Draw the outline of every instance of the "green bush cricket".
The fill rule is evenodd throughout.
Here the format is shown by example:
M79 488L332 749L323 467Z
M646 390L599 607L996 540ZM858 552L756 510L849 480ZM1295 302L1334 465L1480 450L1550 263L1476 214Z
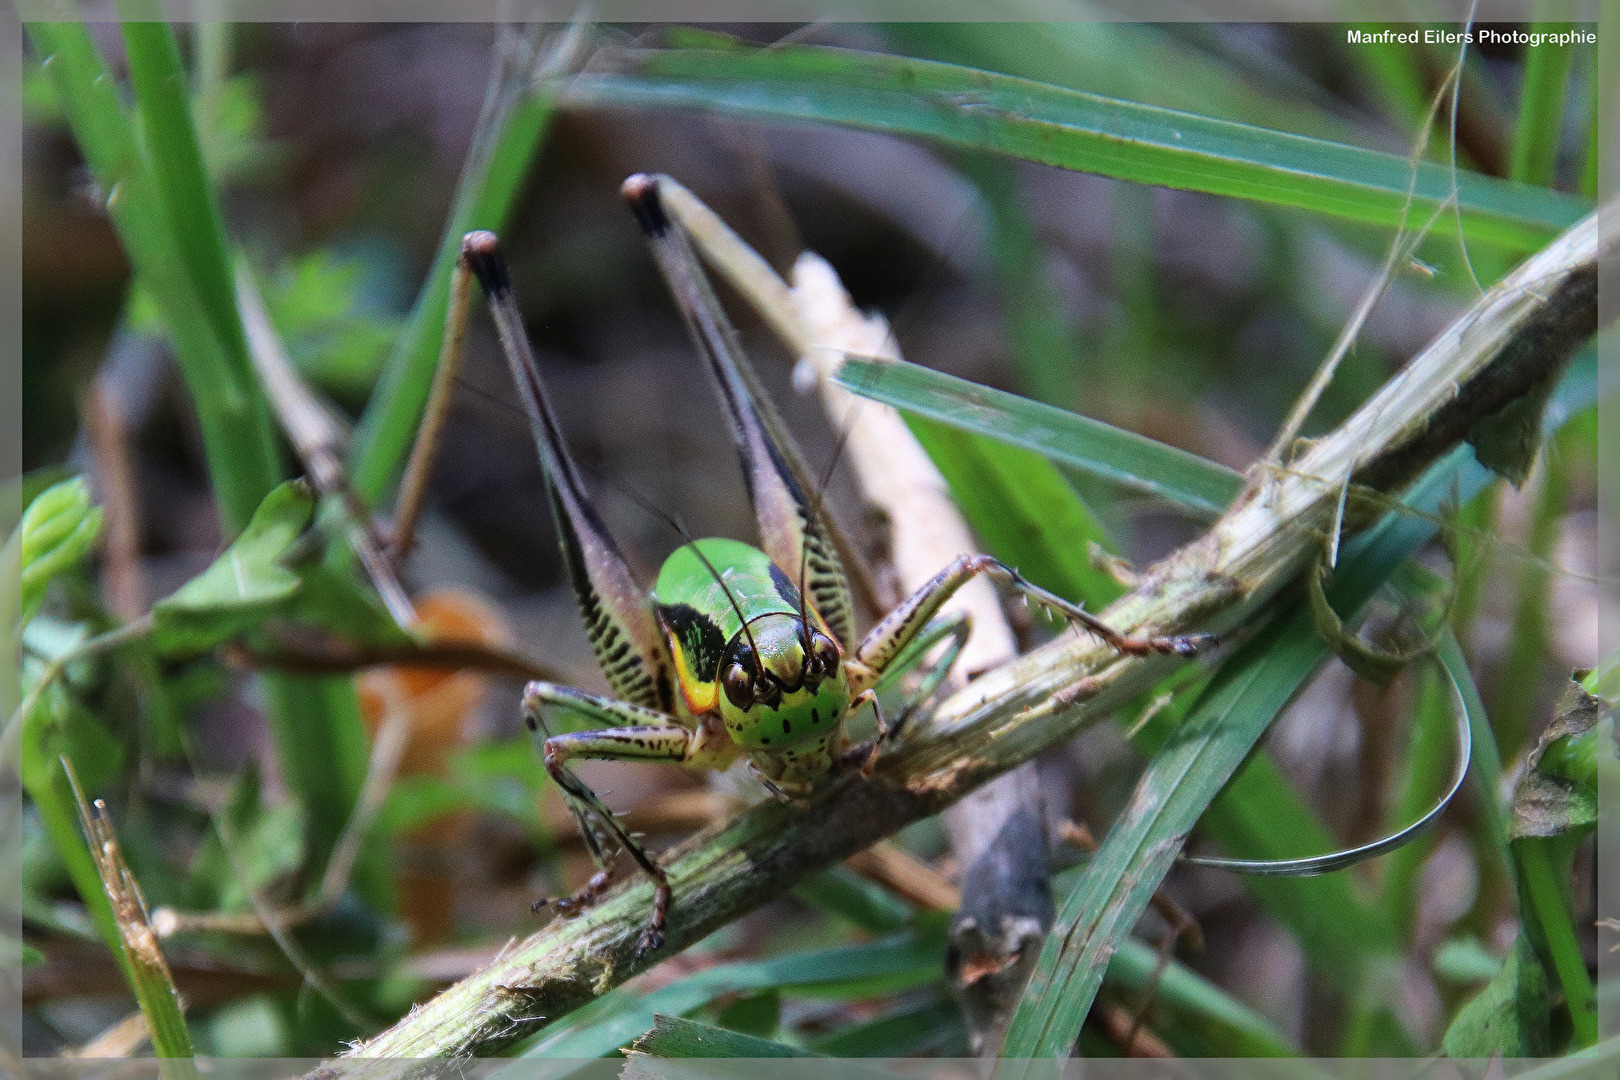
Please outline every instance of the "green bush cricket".
M545 767L566 794L601 870L579 894L555 903L566 914L592 902L609 881L606 838L625 850L655 883L654 909L637 954L663 945L670 892L663 869L595 794L566 767L569 759L643 760L722 770L740 757L778 799L804 798L821 779L846 766L870 774L879 749L895 733L878 709L874 686L925 647L954 636L958 648L968 629L961 618L934 618L948 598L973 575L990 573L1124 653L1194 655L1204 636L1128 637L988 555L961 555L857 639L850 588L819 502L807 495L790 437L758 384L679 223L665 212L656 178L637 174L622 187L719 393L737 449L763 544L758 548L730 539L690 540L664 562L651 595L639 585L597 512L563 440L518 312L496 236L473 232L464 239L455 304L465 304L468 273L482 285L538 448L565 562L597 661L615 696L597 696L548 682L529 683L523 696L524 719L541 744ZM844 722L867 703L875 707L879 739L852 746ZM551 736L546 712L568 713L601 727ZM935 668L941 676L955 654L949 650Z

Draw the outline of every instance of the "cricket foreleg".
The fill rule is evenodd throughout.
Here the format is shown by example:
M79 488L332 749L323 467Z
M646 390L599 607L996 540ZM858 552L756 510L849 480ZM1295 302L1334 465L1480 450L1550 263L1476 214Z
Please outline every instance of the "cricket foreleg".
M869 633L856 650L856 661L879 677L920 633L935 613L967 580L980 573L988 573L1006 580L1025 595L1054 610L1124 654L1145 655L1156 653L1190 656L1210 640L1207 635L1188 635L1139 637L1124 635L1077 605L1030 582L1015 569L988 555L960 556L897 607Z
M597 822L655 883L654 911L637 949L637 956L663 945L670 890L664 870L594 792L566 766L569 759L632 760L678 763L686 761L692 748L692 735L663 714L628 703L588 695L572 689L539 682L528 685L523 701L526 723L537 738L547 729L543 721L548 708L625 725L544 737L542 747L545 769L563 791L580 822L583 834L601 869L577 895L553 903L561 914L571 914L593 903L610 879L605 857L594 836L591 821Z

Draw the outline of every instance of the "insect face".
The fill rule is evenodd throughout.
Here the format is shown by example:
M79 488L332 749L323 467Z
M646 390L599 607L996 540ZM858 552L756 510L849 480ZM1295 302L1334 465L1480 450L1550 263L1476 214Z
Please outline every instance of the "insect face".
M753 620L747 634L737 634L729 645L719 671L721 685L720 708L731 739L745 748L778 751L812 741L825 742L834 734L848 709L850 693L839 649L831 638L814 628L808 632L797 616L776 613Z

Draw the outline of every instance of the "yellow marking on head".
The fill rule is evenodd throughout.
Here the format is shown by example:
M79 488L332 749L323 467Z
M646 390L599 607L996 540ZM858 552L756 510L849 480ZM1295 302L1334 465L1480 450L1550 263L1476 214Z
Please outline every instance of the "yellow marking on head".
M678 636L667 633L666 638L671 649L676 671L676 680L689 711L694 715L705 714L715 709L718 702L719 686L717 681L706 682L693 673Z

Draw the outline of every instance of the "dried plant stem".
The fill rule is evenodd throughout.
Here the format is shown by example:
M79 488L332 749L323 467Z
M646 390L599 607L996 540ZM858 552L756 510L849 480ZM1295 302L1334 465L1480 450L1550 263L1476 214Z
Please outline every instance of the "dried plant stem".
M756 806L681 845L664 858L673 892L666 947L638 961L633 956L653 900L649 881L631 880L575 919L558 920L320 1071L328 1080L344 1072L393 1077L432 1067L408 1060L491 1053L521 1038L827 867L920 818L937 813L985 782L1062 741L1149 689L1175 661L1124 657L1089 639L1069 635L984 675L947 699L866 782L857 775L839 776L803 810L773 803ZM1492 289L1341 426L1314 443L1286 474L1255 476L1236 504L1208 533L1143 573L1137 587L1103 613L1110 625L1132 634L1204 631L1240 636L1317 558L1347 480L1394 497L1482 421L1548 378L1597 330L1597 260L1614 256L1620 231L1604 229L1601 253L1598 217L1620 209L1611 203L1583 220ZM1354 512L1345 527L1355 532L1370 522Z
M171 1059L190 1059L195 1053L182 1012L182 1003L150 921L148 910L136 879L125 862L103 800L87 800L69 758L60 758L75 798L91 856L117 920L119 937L135 997L144 1017L156 1057ZM195 1075L191 1069L177 1065L165 1067L164 1075L172 1080L184 1080Z

